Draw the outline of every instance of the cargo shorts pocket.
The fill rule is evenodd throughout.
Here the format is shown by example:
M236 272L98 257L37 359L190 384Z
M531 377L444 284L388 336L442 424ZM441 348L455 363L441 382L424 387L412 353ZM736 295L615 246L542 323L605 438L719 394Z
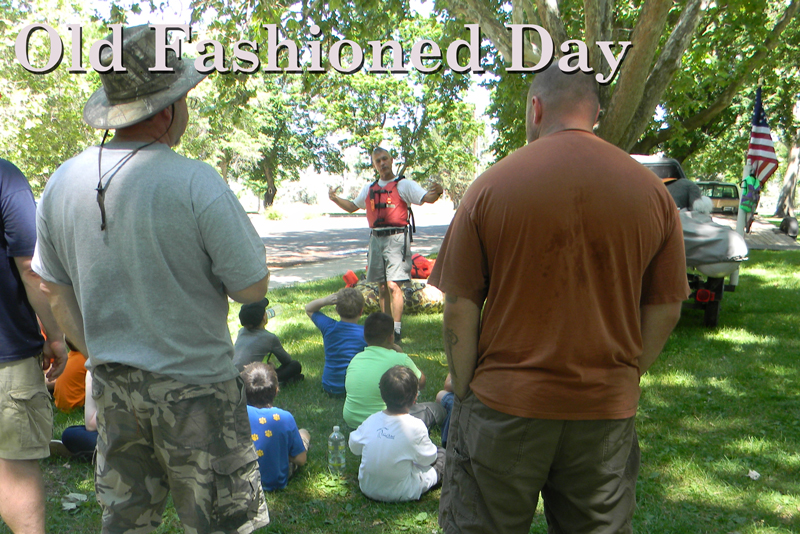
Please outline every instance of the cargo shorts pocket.
M604 425L603 448L603 459L602 466L607 472L618 473L624 471L628 463L634 443L635 422L633 416L632 418L621 420L611 420L603 421Z
M253 519L258 515L260 500L264 498L261 490L260 477L255 449L251 444L246 444L211 461L211 465L214 475L214 489L215 493L212 505L212 520L216 529L227 531L234 531L244 523Z
M154 411L153 425L159 429L156 433L160 438L155 441L163 441L163 446L168 449L206 449L214 442L221 438L221 430L224 423L223 414L223 398L218 384L191 385L170 381L154 383L147 388Z
M455 447L446 453L449 457L447 461L444 484L448 484L448 492L443 491L440 505L440 509L446 509L452 514L471 522L476 520L479 507L480 490L473 471L470 458Z
M458 516L470 522L476 521L480 491L472 468L472 464L464 437L471 431L469 409L462 404L468 401L465 397L465 401L455 400L451 415L451 426L446 454L445 472L440 503L440 513L443 527L452 521L452 516Z
M470 431L464 437L465 445L476 468L489 473L492 477L503 476L509 476L516 471L520 462L526 442L530 439L528 422L515 417L493 410L482 403L474 396L466 401L471 413L471 422Z
M49 397L43 388L36 387L34 388L22 388L9 391L8 395L12 400L12 417L14 421L14 428L22 450L42 447L49 442L52 436L52 428L53 412Z

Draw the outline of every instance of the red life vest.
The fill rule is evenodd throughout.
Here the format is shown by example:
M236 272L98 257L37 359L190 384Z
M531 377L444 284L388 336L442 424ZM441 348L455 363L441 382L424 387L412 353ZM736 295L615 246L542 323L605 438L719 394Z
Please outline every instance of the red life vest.
M366 201L366 213L370 228L397 227L403 227L408 226L410 209L408 205L400 196L398 189L398 182L405 177L401 176L382 187L379 186L377 180L370 186Z
M425 279L429 278L436 260L430 260L419 254L414 254L412 257L412 267L411 276L415 279Z

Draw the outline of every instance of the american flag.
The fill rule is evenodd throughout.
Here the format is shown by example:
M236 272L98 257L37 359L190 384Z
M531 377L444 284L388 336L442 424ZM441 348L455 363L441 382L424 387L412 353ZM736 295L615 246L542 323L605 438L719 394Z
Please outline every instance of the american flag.
M747 161L750 165L751 171L761 183L762 187L769 178L777 169L778 162L770 132L767 118L762 106L761 91L761 87L758 87L757 91L752 124L751 134L747 156Z

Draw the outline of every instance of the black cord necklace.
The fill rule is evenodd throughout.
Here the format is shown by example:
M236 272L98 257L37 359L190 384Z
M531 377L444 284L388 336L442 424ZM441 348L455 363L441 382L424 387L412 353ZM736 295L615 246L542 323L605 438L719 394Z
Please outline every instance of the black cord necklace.
M97 200L101 214L101 231L106 230L105 194L111 182L111 181L122 168L126 164L141 150L150 146L157 142L166 135L171 127L174 120L174 104L172 104L172 114L170 123L166 131L157 138L150 142L138 147L121 159L106 172L102 174L102 154L105 143L110 131L106 129L99 148L98 157L98 172L99 178L97 188ZM102 180L111 174L104 186Z

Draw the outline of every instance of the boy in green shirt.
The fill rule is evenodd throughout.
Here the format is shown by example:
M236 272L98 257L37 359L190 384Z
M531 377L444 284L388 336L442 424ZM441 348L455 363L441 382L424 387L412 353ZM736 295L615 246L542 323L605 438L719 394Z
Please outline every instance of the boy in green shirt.
M380 379L387 370L396 365L406 366L412 370L419 380L419 388L423 389L426 381L425 376L407 355L394 350L394 323L392 318L384 313L378 312L370 315L366 320L364 326L364 335L367 346L364 351L354 356L348 367L345 380L346 398L343 410L344 421L352 428L357 428L367 417L386 408L379 389ZM428 428L434 425L441 425L446 415L445 409L438 403L427 402L415 404L409 413L424 422Z

